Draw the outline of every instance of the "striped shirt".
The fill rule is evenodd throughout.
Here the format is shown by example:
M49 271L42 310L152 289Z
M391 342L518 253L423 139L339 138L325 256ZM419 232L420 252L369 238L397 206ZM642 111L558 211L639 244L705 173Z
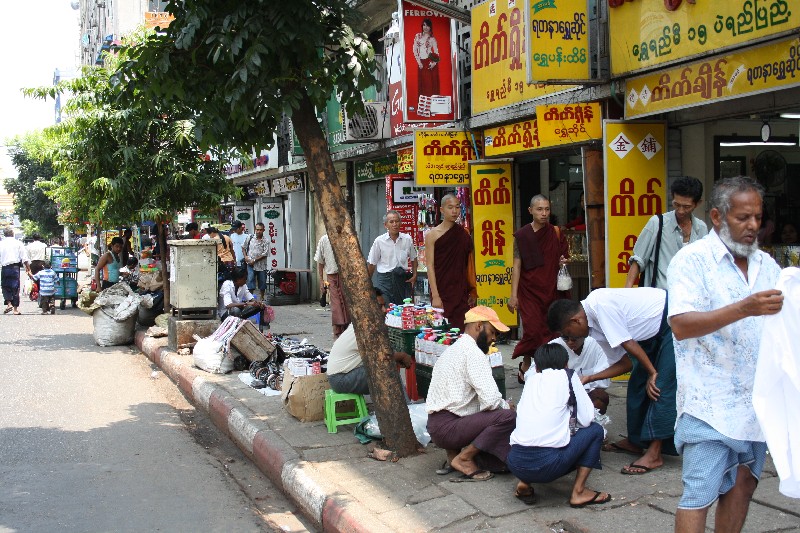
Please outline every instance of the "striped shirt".
M55 294L56 289L56 285L58 281L58 275L53 269L45 269L32 276L39 284L39 293L43 296L51 296Z

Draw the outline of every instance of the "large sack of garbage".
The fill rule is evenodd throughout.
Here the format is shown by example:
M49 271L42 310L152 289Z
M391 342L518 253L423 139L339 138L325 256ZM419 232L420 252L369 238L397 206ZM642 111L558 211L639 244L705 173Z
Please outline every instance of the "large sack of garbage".
M120 282L99 293L89 308L93 308L94 340L100 346L112 346L129 344L133 342L138 308L142 298L131 289L127 283Z

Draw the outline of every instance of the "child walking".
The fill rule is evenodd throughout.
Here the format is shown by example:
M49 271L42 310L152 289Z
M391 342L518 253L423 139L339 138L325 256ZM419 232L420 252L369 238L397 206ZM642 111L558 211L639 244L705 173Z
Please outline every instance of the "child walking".
M39 285L39 305L42 310L42 314L50 313L55 314L54 296L56 291L56 285L58 281L58 275L51 267L51 262L44 261L43 269L33 276L33 279L37 281Z

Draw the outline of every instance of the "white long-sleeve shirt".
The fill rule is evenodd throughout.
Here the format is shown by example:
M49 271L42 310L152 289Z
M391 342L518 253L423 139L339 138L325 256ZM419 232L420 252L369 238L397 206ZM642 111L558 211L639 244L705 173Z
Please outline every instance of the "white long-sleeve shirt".
M752 403L780 479L779 491L784 495L800 499L800 409L800 347L797 342L797 333L800 329L800 268L785 268L781 273L776 288L784 293L784 303L780 313L765 317L754 381Z
M567 404L569 397L569 388L566 370L545 369L540 373L536 373L528 376L517 409L516 427L510 438L510 443L525 446L559 448L567 445L570 439L569 424L570 408ZM578 376L575 372L572 377L572 384L577 403L576 412L578 427L589 427L594 416L594 405L583 387Z

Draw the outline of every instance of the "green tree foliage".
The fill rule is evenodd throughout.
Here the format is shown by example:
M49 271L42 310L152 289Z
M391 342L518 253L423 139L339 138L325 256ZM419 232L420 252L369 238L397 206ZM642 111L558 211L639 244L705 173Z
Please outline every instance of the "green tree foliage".
M324 134L316 119L315 106L321 108L335 91L348 111L363 107L361 91L374 84L375 58L372 46L365 37L354 32L351 25L357 18L348 0L253 0L237 2L226 0L187 0L170 2L166 9L176 16L168 28L128 51L131 58L120 66L119 85L134 93L141 90L151 93L153 102L180 102L196 110L197 137L202 146L231 146L244 152L269 146L282 115L290 115L298 138L304 150L310 177L342 276L343 283L382 432L388 446L402 456L414 453L417 447L381 312L375 301L353 223L347 211Z
M165 221L191 205L203 209L217 209L225 197L236 192L222 174L223 160L207 157L195 138L194 112L176 102L166 103L149 101L143 93L133 88L122 88L114 74L118 59L108 55L105 67L85 67L80 78L63 82L59 86L27 90L28 94L40 98L54 97L57 91L69 91L71 96L64 108L65 121L45 130L50 147L46 152L57 172L49 184L48 193L59 205L64 221L100 223L107 227L145 220Z
M55 202L47 196L41 185L46 183L53 177L54 173L52 162L47 159L41 159L37 156L42 150L43 138L40 134L32 133L24 137L16 138L9 143L9 154L18 174L16 178L6 178L5 187L8 192L14 195L14 204L15 212L22 221L28 220L34 223L43 236L52 236L60 233L61 229L57 217L58 213Z

